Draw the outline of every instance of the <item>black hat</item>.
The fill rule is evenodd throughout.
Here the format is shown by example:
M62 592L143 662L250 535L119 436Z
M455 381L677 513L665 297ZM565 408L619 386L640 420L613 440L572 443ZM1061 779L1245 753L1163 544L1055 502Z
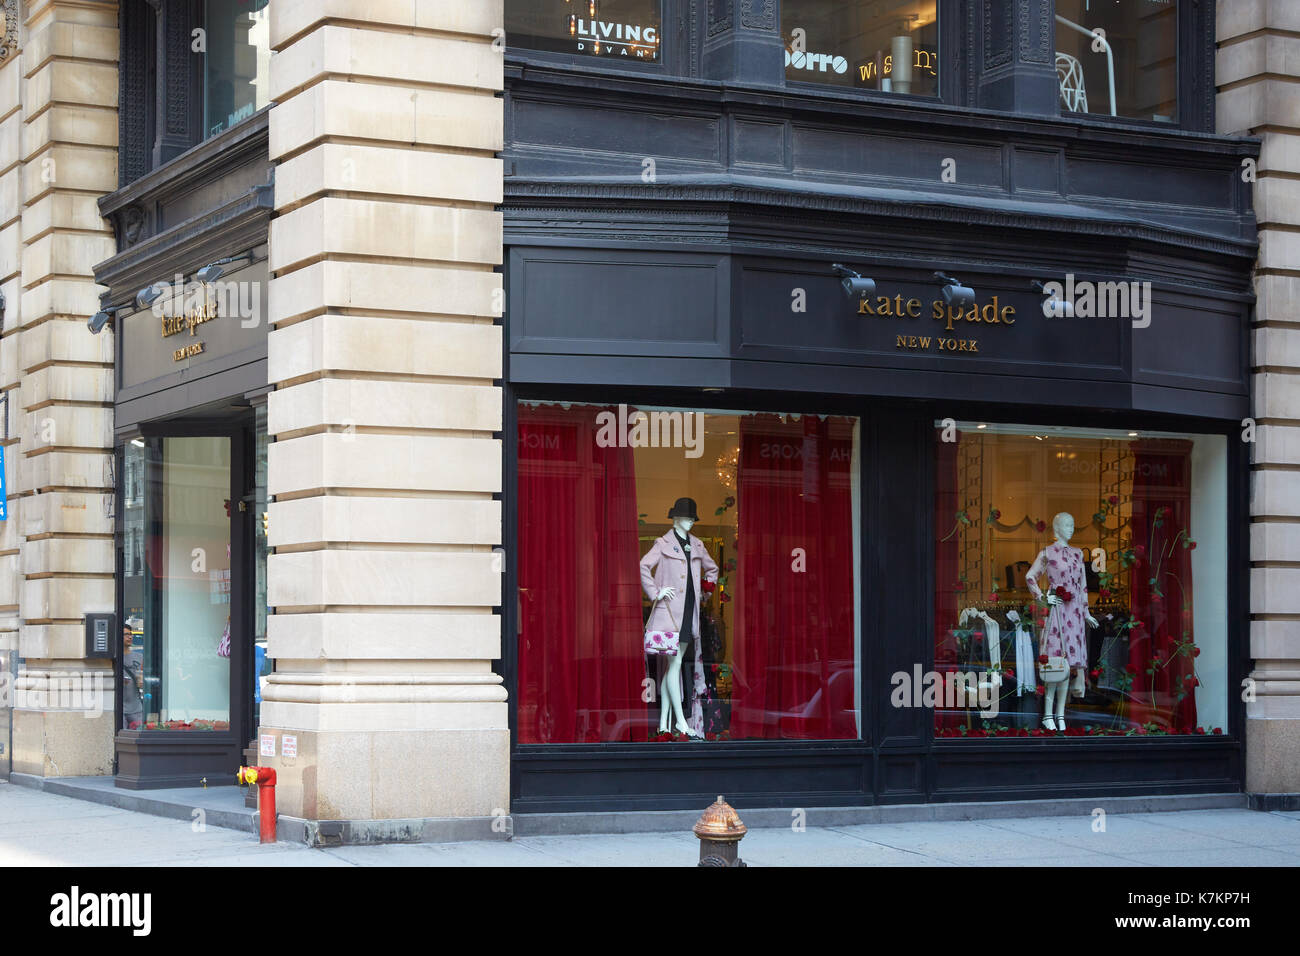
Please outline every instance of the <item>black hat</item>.
M697 506L694 499L685 497L678 499L668 513L668 518L672 519L676 517L686 517L698 522Z

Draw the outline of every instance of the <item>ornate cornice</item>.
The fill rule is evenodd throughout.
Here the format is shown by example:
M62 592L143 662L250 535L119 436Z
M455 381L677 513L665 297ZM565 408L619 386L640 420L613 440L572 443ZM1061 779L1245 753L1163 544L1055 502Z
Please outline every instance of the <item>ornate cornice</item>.
M601 207L620 213L618 233L626 238L627 223L654 220L699 221L709 207L730 206L768 207L777 215L788 214L806 222L810 212L902 220L995 230L1021 230L1056 236L1085 236L1141 241L1253 261L1258 247L1254 241L1207 235L1187 229L1160 226L1080 207L1078 217L1055 213L982 205L926 202L882 196L839 196L740 183L674 183L661 176L658 183L648 186L630 182L588 182L506 179L504 211L508 225L535 216L572 221L599 218Z
M2 10L3 20L3 35L0 39L0 63L6 62L17 54L19 45L19 28L21 19L20 0L3 0Z

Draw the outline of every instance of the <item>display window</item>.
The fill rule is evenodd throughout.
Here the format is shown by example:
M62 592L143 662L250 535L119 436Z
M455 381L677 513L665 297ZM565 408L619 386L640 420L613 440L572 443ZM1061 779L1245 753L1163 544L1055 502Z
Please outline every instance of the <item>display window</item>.
M127 443L123 456L126 479L122 501L124 663L121 670L124 730L219 731L230 728L231 656L230 438L204 437L137 438Z
M518 739L521 744L741 740L824 740L859 738L859 427L854 417L525 402L518 406Z
M935 609L936 735L943 737L1222 734L1228 729L1227 500L1227 439L1223 436L951 422L936 422Z
M563 53L628 62L659 62L662 52L662 17L661 0L507 0L505 7L507 43L513 47Z
M1060 86L1062 111L1097 114L1170 123L1178 123L1178 0L1056 0L1055 62Z
M786 81L809 82L903 94L938 96L939 88L938 0L784 0L782 7L782 27L785 43Z

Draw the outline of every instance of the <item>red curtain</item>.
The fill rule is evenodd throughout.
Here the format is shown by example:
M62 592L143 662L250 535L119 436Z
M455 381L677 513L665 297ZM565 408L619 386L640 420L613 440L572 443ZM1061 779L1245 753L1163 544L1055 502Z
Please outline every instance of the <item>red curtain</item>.
M644 738L645 705L640 699L644 669L635 476L632 449L596 445L596 415L604 409L520 406L518 430L518 575L519 597L518 730L520 743L625 741Z
M1190 441L1170 439L1135 442L1132 531L1133 547L1140 561L1130 570L1131 606L1134 617L1144 625L1130 632L1129 665L1134 673L1129 716L1138 723L1154 722L1173 732L1191 731L1196 725L1193 657L1175 653L1177 642L1192 640L1192 578L1191 551L1183 543L1192 539L1190 495ZM1180 690L1186 693L1180 702L1177 697Z
M854 710L854 576L852 496L852 425L849 420L759 415L741 418L738 478L738 562L745 608L736 649L731 735L738 738L835 739L858 736Z

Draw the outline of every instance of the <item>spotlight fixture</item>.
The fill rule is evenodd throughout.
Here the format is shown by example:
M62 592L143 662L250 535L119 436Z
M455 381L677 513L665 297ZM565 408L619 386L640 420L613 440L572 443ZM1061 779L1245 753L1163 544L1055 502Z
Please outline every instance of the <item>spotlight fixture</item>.
M225 272L224 266L234 262L246 259L251 259L251 253L243 253L243 254L222 258L198 270L196 277L200 282L207 283L214 281L221 277Z
M108 307L97 312L87 321L87 327L92 334L99 334L113 319L121 307Z
M150 308L157 300L170 290L170 286L165 283L157 282L139 291L134 298L137 309L142 310Z
M972 288L961 285L958 280L941 272L934 272L934 278L940 282L944 303L950 307L955 307L963 311L973 306L975 302L975 293Z
M1073 302L1062 297L1059 283L1051 283L1058 288L1049 293L1041 280L1032 280L1030 286L1047 297L1045 304L1044 314L1053 317L1060 318L1064 317L1069 318L1074 316L1074 307Z
M857 272L837 263L832 265L832 270L841 277L843 290L849 298L863 298L874 294L876 287L874 280L862 276Z

